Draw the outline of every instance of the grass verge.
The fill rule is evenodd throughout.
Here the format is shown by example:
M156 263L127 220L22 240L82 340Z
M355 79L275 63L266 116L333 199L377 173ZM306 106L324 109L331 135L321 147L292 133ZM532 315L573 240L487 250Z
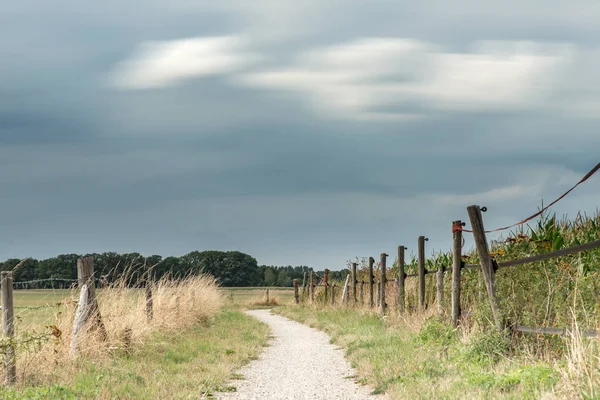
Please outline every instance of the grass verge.
M487 333L466 338L434 317L419 322L381 318L374 313L362 310L324 309L288 306L275 308L274 312L327 332L332 338L332 342L346 349L346 357L361 377L361 381L374 387L376 393L387 393L391 399L409 398L414 399L483 399L491 398L514 399L554 398L571 398L572 393L559 393L559 382L561 378L557 365L521 354L513 348L510 340L502 335Z
M256 357L267 343L268 326L236 310L225 309L203 324L198 324L179 333L153 333L143 345L138 347L131 354L117 353L110 357L90 361L81 360L71 376L56 376L52 386L24 386L17 390L3 388L0 395L2 399L123 399L129 398L142 399L162 399L209 398L214 392L235 390L222 384L230 379L241 379L234 371Z

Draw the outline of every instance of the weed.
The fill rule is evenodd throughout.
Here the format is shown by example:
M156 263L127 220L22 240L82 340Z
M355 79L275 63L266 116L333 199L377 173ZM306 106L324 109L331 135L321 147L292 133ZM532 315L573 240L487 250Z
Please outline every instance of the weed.
M428 319L427 319L423 327L417 337L418 341L422 343L435 343L443 346L447 346L458 340L457 330L446 324L438 317L433 317Z
M505 332L490 330L492 331L478 334L472 338L470 342L466 347L464 353L465 360L469 360L476 363L494 365L510 355L512 348L512 344L510 336Z

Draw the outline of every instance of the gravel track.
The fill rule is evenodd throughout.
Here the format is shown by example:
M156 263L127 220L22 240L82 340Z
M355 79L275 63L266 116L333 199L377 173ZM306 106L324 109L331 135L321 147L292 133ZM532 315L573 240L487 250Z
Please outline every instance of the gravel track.
M238 372L244 376L244 380L229 382L230 385L237 387L237 392L218 393L217 398L224 400L242 400L259 399L263 400L308 399L314 400L325 399L355 400L362 399L386 399L380 395L370 395L371 389L355 383L352 377L357 374L344 359L343 351L330 344L329 336L318 330L280 316L271 314L270 310L251 310L248 314L268 324L274 337L259 359L251 363Z

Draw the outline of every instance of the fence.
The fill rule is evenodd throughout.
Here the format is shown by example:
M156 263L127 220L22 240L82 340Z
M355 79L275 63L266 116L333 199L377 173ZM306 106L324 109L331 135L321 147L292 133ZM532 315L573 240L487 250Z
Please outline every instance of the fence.
M83 336L94 332L98 334L101 340L106 341L108 337L100 312L96 295L96 283L99 279L94 279L93 257L85 257L77 259L77 270L78 280L74 281L67 279L52 278L32 281L18 282L13 282L13 271L2 271L0 285L2 304L2 329L3 339L0 345L0 349L4 355L5 381L6 386L16 382L16 348L14 324L15 316L14 312L15 308L36 309L50 306L15 307L13 299L13 288L22 288L28 284L38 285L43 282L58 282L73 288L75 283L80 290L79 299L73 324L73 330L70 345L70 354L74 357L78 356ZM152 284L147 281L145 291L145 310L148 322L153 320L153 293ZM122 333L125 340L125 347L128 348L131 334L127 331Z
M473 204L467 208L472 230L464 229L465 223L459 220L452 222L453 245L452 256L452 266L444 265L434 272L426 270L425 243L428 239L422 235L418 237L417 273L405 274L405 246L399 246L397 255L398 265L397 276L393 279L387 279L386 264L388 254L382 253L380 257L380 279L376 282L373 268L374 260L371 256L368 261L368 281L357 281L357 263L351 263L349 278L343 286L343 292L340 304L365 305L364 284L368 285L368 304L370 308L375 308L384 315L388 307L386 300L386 283L390 282L395 283L395 294L397 311L402 314L406 312L406 281L411 278L417 278L418 310L422 312L427 308L426 299L426 275L436 274L435 290L436 304L438 313L443 314L444 278L447 272L451 272L451 297L450 318L453 325L458 327L461 317L461 271L465 269L481 269L494 324L499 329L508 329L518 332L557 335L566 335L570 329L527 326L512 323L504 317L498 303L495 281L495 273L500 269L532 263L600 248L600 239L563 249L502 262L497 262L490 253L487 241L486 233L504 230L520 225L540 215L600 169L600 162L571 189L535 214L513 225L493 230L485 230L482 215L488 209ZM462 256L463 232L473 233L480 264L465 264ZM320 284L315 286L311 272L309 292L311 304L315 303L315 288L321 285L324 289L322 303L325 304L331 301L331 306L335 305L335 294L336 286L328 284L327 271ZM583 330L580 334L590 337L598 337L598 330ZM329 300L327 287L331 287Z
M453 238L453 266L442 266L439 270L431 271L426 269L425 243L428 239L423 236L418 237L418 272L411 274L405 273L405 245L398 246L398 271L395 279L387 279L386 267L388 254L383 253L380 257L380 279L376 281L373 269L374 259L369 258L368 281L357 279L357 262L352 263L350 273L346 282L341 288L343 292L339 305L363 305L368 304L370 308L376 308L380 313L385 314L389 306L386 301L386 283L394 283L397 312L406 313L406 282L410 279L417 278L418 311L424 311L428 306L425 300L427 275L435 274L435 296L438 313L443 314L444 286L444 277L451 273L451 321L457 327L461 316L461 271L467 269L481 269L494 321L497 328L529 333L564 335L570 331L566 328L556 328L521 326L502 319L495 288L495 274L498 269L512 267L600 248L600 240L594 241L564 249L513 260L497 262L490 254L483 226L480 207L475 205L469 207L480 264L465 264L462 258L462 249L463 229L457 229L465 224L461 221L452 222ZM324 279L318 285L313 282L311 272L311 282L308 286L310 304L316 304L315 293L318 288L323 287L321 303L336 305L336 284L331 284ZM583 330L582 335L595 338L598 334L596 330ZM296 304L301 303L296 282L295 300ZM365 285L368 285L367 298L365 301Z

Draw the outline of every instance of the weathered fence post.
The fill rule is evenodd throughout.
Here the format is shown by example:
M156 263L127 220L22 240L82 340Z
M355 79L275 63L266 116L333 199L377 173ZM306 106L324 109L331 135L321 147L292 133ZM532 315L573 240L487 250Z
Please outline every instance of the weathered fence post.
M357 301L357 282L358 284L357 277L357 263L352 263L352 288L353 304L356 305Z
M331 302L332 308L335 304L335 285L336 284L332 285L331 290Z
M453 221L452 231L453 233L453 256L452 279L452 322L454 326L457 326L461 315L460 298L461 268L462 270L462 227L464 224L461 220Z
M443 292L444 278L445 266L440 266L440 269L436 273L436 299L439 316L443 316L444 312L443 307Z
M385 253L381 253L380 258L380 269L381 273L380 284L381 287L380 292L380 309L382 314L385 314L386 310L386 284L387 280L386 273L386 260L389 255Z
M374 259L371 257L369 257L368 271L369 275L369 304L370 308L374 308L374 278L373 269Z
M329 269L325 269L324 272L324 276L323 280L324 286L324 299L325 303L327 301L328 289L328 283ZM332 297L333 299L333 296Z
M310 273L310 281L309 292L311 303L315 304L314 303L314 291L315 287L314 282L314 273L312 270Z
M14 315L13 292L13 273L9 271L1 271L1 288L2 310L2 326L3 336L8 339L5 356L5 384L8 385L15 383L16 379L16 359L14 343L12 342L14 337Z
M419 303L420 311L424 311L426 307L425 306L425 275L427 271L425 269L425 242L427 239L423 236L419 236L418 241L418 267L419 289Z
M346 299L346 306L348 307L350 304L350 294L351 288L349 283L347 284L346 285L346 290L347 294Z
M78 352L78 347L80 342L79 337L83 328L87 326L98 331L102 340L106 341L108 338L107 332L102 320L96 296L94 278L93 257L84 257L77 260L78 283L81 290L79 303L74 324L71 345L71 354L75 356Z
M146 308L147 322L151 322L153 318L153 297L151 283L152 282L148 281L146 283Z
M481 268L484 278L491 309L495 324L498 329L503 329L504 323L498 305L495 290L495 281L494 277L495 271L493 261L490 255L481 213L482 209L476 205L472 205L467 208L480 261ZM483 207L483 211L487 210Z
M362 307L364 304L364 280L361 280L359 288L359 292L360 304Z
M299 294L298 281L299 280L295 279L293 280L294 294L295 303L298 304L299 304Z
M304 303L306 299L306 295L307 279L307 273L306 270L303 274L302 289L302 300Z
M80 295L78 304L73 324L73 329L71 341L70 346L70 352L71 356L75 356L79 353L80 336L80 332L83 328L89 318L90 313L89 300L89 290L88 286L84 284L80 289Z
M344 303L348 304L349 297L350 295L349 290L350 284L349 286L350 275L349 273L346 277L346 278L342 292L341 302L342 306Z
M269 288L267 288L266 291L266 303L268 306L269 302Z
M400 314L405 312L405 259L404 250L407 248L404 246L398 246L398 275L397 280L398 286L397 284L398 294L398 305Z

